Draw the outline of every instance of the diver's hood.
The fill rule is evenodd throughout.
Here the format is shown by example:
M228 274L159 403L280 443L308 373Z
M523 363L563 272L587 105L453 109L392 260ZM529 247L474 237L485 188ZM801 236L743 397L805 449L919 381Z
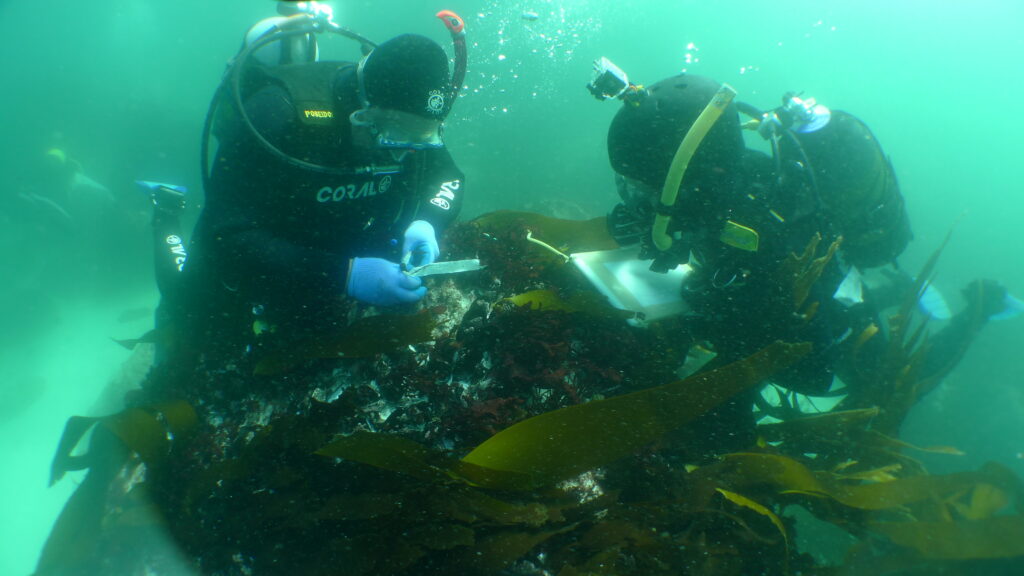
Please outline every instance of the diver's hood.
M681 74L661 81L647 88L648 95L638 103L625 103L612 121L608 134L608 150L610 163L617 173L660 189L666 177L675 152L693 123L715 95L721 84L707 77L688 74ZM684 185L702 181L711 184L739 170L745 149L739 117L735 105L730 104L700 144L687 170Z

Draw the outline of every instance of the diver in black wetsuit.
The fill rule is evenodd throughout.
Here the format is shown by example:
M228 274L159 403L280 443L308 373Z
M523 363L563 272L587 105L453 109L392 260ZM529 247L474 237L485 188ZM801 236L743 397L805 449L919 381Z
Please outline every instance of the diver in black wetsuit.
M789 369L771 380L794 391L813 395L827 392L857 336L872 324L881 325L876 312L886 303L870 302L870 291L857 284L861 270L893 264L912 237L905 207L891 164L867 126L849 113L829 110L811 100L786 94L780 107L767 112L731 102L735 91L709 78L684 73L646 87L630 84L622 71L603 59L589 88L600 99L617 97L625 101L608 130L608 151L622 202L608 215L609 230L621 245L640 244L640 258L652 260L651 270L664 271L689 263L691 270L682 289L692 312L683 320L683 341L710 343L717 354L716 365L743 358L776 340L812 342L813 352ZM812 314L794 304L793 278L782 277L779 271L789 254L800 254L817 234L822 237L816 256L841 236L841 246L812 287L807 303L818 302ZM733 438L734 447L749 446L752 439L751 395L718 410L701 429L713 436ZM936 337L948 350L965 347L975 332L952 328L979 324L962 321ZM742 133L743 128L756 129L771 144L772 155L747 148ZM753 119L741 124L739 108ZM872 343L881 354L883 335ZM999 308L985 309L981 322Z
M345 295L379 307L416 302L426 293L421 280L404 274L403 268L428 264L438 257L437 235L458 215L462 203L463 175L444 148L441 126L456 96L466 60L457 61L455 82L449 79L448 59L441 47L423 36L401 35L378 46L336 25L317 7L318 12L263 20L250 30L213 103L208 126L218 143L205 184L206 201L189 245L181 298L169 303L176 328L175 345L206 353L216 348L235 357L253 343L255 331L274 332L277 339L286 340L341 331L346 321L330 312ZM359 40L365 55L360 62L320 61L315 34L326 30ZM459 47L461 21L448 18L445 22Z
M876 266L891 262L910 240L909 224L892 168L866 126L853 116L790 97L781 109L757 115L776 148L776 157L745 147L738 107L721 84L706 77L684 74L658 82L630 96L609 127L608 152L622 200L608 220L620 243L640 242L642 258L653 259L652 270L666 270L687 262L693 268L683 289L693 311L686 324L695 339L712 342L722 361L741 359L777 339L814 342L815 351L780 379L801 392L825 392L831 384L838 344L856 320L832 296L849 269ZM808 301L821 304L808 323L797 316L788 280L779 277L780 266L791 253L800 254L817 233L824 237L818 253L842 235L842 247L815 285ZM700 130L705 130L682 174L676 199L665 203L662 190L681 141ZM717 119L698 121L710 104L726 95ZM777 133L769 132L770 119L783 116ZM845 178L834 177L840 166Z

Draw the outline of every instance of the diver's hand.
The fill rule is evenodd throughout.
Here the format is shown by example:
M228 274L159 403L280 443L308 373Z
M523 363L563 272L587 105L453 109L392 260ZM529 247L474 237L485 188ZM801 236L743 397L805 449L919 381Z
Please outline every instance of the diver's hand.
M620 246L629 246L639 243L644 239L650 237L650 225L641 218L637 211L631 209L624 203L619 203L613 209L606 219L608 233L616 242Z
M962 291L964 297L967 302L968 313L976 315L983 320L987 320L994 317L1001 318L1007 310L1008 305L1006 288L997 281L990 279L981 279L970 282Z
M399 304L416 302L423 298L426 291L420 278L407 275L402 272L400 265L381 258L354 258L351 263L347 285L347 295L366 303L379 306L389 306Z
M402 261L408 269L433 263L439 255L439 248L434 228L430 223L423 220L416 220L409 225L404 234L402 253Z

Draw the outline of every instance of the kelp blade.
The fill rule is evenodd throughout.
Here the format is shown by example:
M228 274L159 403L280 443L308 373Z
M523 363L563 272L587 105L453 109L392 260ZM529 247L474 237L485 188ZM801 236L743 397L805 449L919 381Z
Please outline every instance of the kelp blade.
M66 472L81 470L89 466L87 457L71 455L81 439L100 419L95 417L71 416L67 421L51 465L50 486L54 485L63 477Z
M769 519L780 533L783 539L784 544L788 551L789 543L788 536L785 528L780 518L773 512L763 505L743 495L720 488L715 490L728 500L739 506L749 509Z
M444 473L428 461L432 456L432 452L426 447L414 441L396 436L358 431L351 435L338 437L315 453L322 456L342 458L434 482L444 481L446 477Z
M568 253L617 249L619 244L609 235L605 216L586 220L567 220L550 217L535 213L506 210L502 210L482 215L471 222L481 230L496 235L506 235L521 229L529 229L535 237Z
M130 453L135 452L149 466L160 466L165 462L173 439L183 437L192 433L198 422L194 409L185 402L178 401L129 409L103 418L73 417L67 423L51 468L51 481L56 482L67 471L88 467L88 473L63 508L42 550L36 571L36 575L89 574L97 560L95 552L99 536L102 532L110 485L127 460ZM72 458L71 453L84 435L92 426L98 426L90 439L88 455Z
M528 307L535 310L548 311L560 311L568 313L578 313L594 317L626 319L634 317L635 313L630 311L614 308L605 297L598 293L587 291L576 292L565 298L552 290L543 289L530 291L512 296L501 300L522 307Z
M625 395L561 409L528 419L503 430L480 445L463 458L464 462L482 467L519 473L534 478L540 484L554 483L609 463L634 451L665 433L686 424L777 371L789 366L808 352L809 345L777 342L746 359L715 370L665 385Z
M725 456L719 473L727 474L732 480L731 486L735 488L757 485L773 485L779 493L804 494L830 498L846 506L863 510L881 510L890 509L961 493L965 494L981 484L993 485L1009 493L1016 493L1019 489L1017 481L1002 467L990 465L978 471L962 472L939 476L923 475L876 483L851 484L837 482L837 478L827 473L813 471L797 460L782 455L753 453L733 453Z
M858 432L867 426L869 422L879 414L880 410L876 407L862 409L839 411L810 415L783 421L764 424L759 424L758 431L771 441L804 441L808 438L820 436L845 437L852 432Z
M339 436L315 453L321 456L339 458L369 465L436 483L458 481L481 486L500 486L516 490L530 490L537 487L531 478L513 472L490 469L459 461L446 456L412 440L396 436L362 431L358 431L348 436Z
M258 375L276 375L287 371L303 361L326 358L361 358L395 350L405 346L432 340L432 331L436 324L434 317L427 310L416 314L402 315L380 315L361 318L337 335L328 335L301 343L267 356L256 365L254 372Z
M1007 558L1024 556L1024 516L997 516L980 520L969 520L953 522L894 522L869 524L870 528L888 537L896 544L917 550L924 558L954 560Z
M67 422L51 465L50 486L62 478L66 472L86 469L91 463L89 456L77 456L72 453L83 437L93 426L100 424L120 439L128 449L137 453L148 463L152 464L165 455L171 437L190 432L196 426L197 418L193 408L185 402L177 401L151 406L130 408L118 413L103 417L71 416Z

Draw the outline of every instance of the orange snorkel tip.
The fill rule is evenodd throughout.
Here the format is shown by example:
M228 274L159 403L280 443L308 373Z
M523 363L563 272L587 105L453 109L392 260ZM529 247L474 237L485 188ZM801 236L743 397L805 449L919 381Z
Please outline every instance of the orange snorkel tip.
M464 33L465 24L462 18L452 11L448 10L443 10L436 14L437 18L441 19L445 26L453 36L459 35Z

